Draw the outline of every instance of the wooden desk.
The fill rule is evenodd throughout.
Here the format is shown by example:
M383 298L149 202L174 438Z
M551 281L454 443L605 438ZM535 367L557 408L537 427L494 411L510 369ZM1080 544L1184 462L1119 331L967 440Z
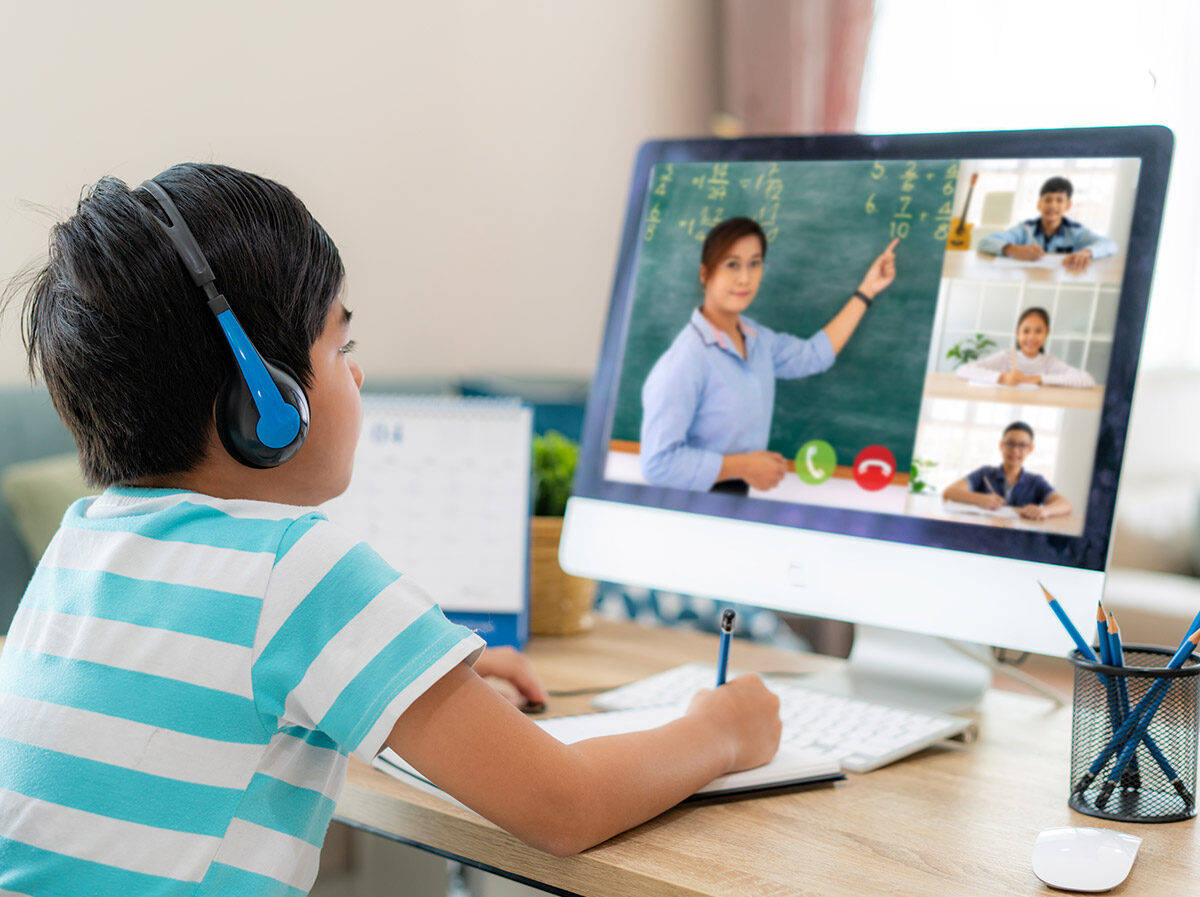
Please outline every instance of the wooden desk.
M1015 516L995 516L979 513L972 513L956 503L948 505L941 495L909 494L905 498L905 514L977 525L1076 535L1082 534L1085 522L1083 516L1077 513L1040 520L1031 520Z
M1145 838L1126 884L1109 893L1170 895L1194 892L1200 839L1195 822L1150 825L1116 824L1075 813L1067 805L1071 710L1053 710L1046 700L992 691L981 712L981 740L967 748L935 748L872 773L804 792L720 803L684 805L576 857L557 859L528 847L482 819L354 761L335 816L341 821L533 884L542 883L563 892L610 897L725 895L729 897L784 897L788 895L1045 895L1051 892L1031 872L1031 849L1039 830L1072 824L1113 828ZM624 681L691 660L713 661L717 644L714 636L601 621L591 635L532 639L527 652L549 688L559 690ZM786 653L738 642L732 651L731 666L762 671L816 669L838 663L829 659ZM551 709L562 714L586 709L587 698L555 698Z
M1102 406L1105 388L1100 385L1089 388L1075 388L1056 386L1044 386L1037 389L1021 389L999 386L973 384L953 373L945 372L928 372L925 378L924 397L953 399L971 402L994 402L1012 405L1052 406L1071 409L1099 411Z
M946 251L942 274L943 278L982 281L1022 281L1042 283L1083 284L1120 284L1125 268L1125 253L1091 262L1084 272L1071 272L1061 265L1062 255L1048 256L1040 262L1023 262L1005 257L994 256L972 251Z

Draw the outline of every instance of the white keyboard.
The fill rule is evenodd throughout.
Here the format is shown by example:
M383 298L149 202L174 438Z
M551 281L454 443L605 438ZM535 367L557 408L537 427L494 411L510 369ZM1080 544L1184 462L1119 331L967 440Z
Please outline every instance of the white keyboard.
M780 697L780 712L783 725L781 743L815 757L836 758L844 771L859 773L874 770L952 736L963 735L969 741L976 732L973 720L934 712L871 702L814 691L787 679L764 677L769 688ZM597 695L590 701L593 707L604 710L631 709L684 702L701 689L715 686L715 666L690 663Z

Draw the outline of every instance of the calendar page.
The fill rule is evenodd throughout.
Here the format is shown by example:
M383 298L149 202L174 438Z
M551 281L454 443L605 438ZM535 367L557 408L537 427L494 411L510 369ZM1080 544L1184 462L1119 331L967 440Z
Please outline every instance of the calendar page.
M451 618L475 629L491 644L524 644L527 628L531 411L514 400L477 398L443 398L363 396L363 421L352 480L345 493L322 507L330 519L367 542L396 569L423 587Z

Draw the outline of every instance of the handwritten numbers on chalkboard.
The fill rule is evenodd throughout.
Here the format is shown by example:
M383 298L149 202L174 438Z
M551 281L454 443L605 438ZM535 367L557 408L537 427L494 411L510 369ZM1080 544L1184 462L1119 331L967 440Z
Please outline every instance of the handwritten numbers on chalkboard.
M873 193L868 196L865 206L866 214L871 215L877 213L877 207L874 201L877 194Z
M647 242L652 240L659 224L663 221L659 203L655 202L648 213L646 231L643 239Z
M938 223L934 231L933 237L935 241L943 242L949 238L951 220L953 215L951 200L947 199L938 209L935 219ZM947 167L944 174L944 179L941 191L944 196L952 197L956 189L958 176L958 165L956 161Z
M655 185L651 194L656 197L664 197L668 195L668 189L674 178L674 165L668 162L660 170L656 166ZM649 243L653 239L658 227L662 223L663 219L660 203L656 200L649 211L644 236L644 241Z
M905 192L910 192L915 189L915 181L919 178L916 170L917 164L915 161L910 161L905 165L907 166L904 172L901 176L901 190Z
M870 175L873 180L878 180L884 177L886 170L884 166L879 162L875 160Z
M668 163L663 166L663 171L658 176L656 185L653 191L654 195L659 196L663 196L667 195L668 187L673 181L674 167L672 163Z

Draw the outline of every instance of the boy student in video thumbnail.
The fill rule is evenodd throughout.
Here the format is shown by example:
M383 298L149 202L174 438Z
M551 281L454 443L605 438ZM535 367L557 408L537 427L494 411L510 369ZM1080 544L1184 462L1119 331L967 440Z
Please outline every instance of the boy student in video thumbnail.
M975 382L1017 387L1023 384L1084 388L1095 387L1095 379L1086 372L1075 368L1045 352L1045 346L1050 330L1050 319L1047 311L1038 307L1030 307L1020 314L1016 331L1016 348L998 351L981 360L960 365L955 371L956 376Z
M71 505L38 566L11 626L0 669L0 894L303 896L316 877L320 847L353 754L368 764L386 745L467 806L543 851L566 855L587 848L670 808L718 776L766 763L780 739L779 701L755 675L744 675L695 696L684 715L655 729L565 745L541 729L482 677L499 675L533 703L547 698L525 657L510 649L487 649L478 634L448 621L423 590L325 518L316 506L341 493L350 480L360 425L363 372L351 355L350 313L342 304L344 269L334 242L293 193L274 181L215 164L182 164L135 188L105 177L52 232L50 257L24 301L28 356L77 442L85 477L104 492Z
M977 247L979 252L994 255L1002 255L1025 261L1038 261L1047 254L1064 254L1062 265L1072 271L1083 272L1093 259L1113 256L1117 250L1116 243L1104 236L1092 231L1082 224L1065 216L1072 204L1073 186L1067 178L1055 176L1049 179L1042 185L1037 206L1039 217L1025 220L1004 231L985 237Z
M1034 448L1034 436L1032 427L1018 420L1004 430L999 446L1002 454L1002 465L980 467L947 487L943 494L945 500L970 504L990 510L996 510L1005 506L1013 506L1021 517L1038 520L1071 514L1072 507L1068 499L1057 493L1044 477L1024 470L1024 462Z
M652 485L744 495L752 488L766 492L779 484L787 470L784 456L766 450L771 427L776 378L803 378L829 369L878 294L895 279L894 239L870 265L857 290L828 324L808 340L776 332L743 316L759 291L768 244L761 227L750 218L734 217L715 226L703 242L698 273L704 301L653 367L644 384L640 459L643 476Z

